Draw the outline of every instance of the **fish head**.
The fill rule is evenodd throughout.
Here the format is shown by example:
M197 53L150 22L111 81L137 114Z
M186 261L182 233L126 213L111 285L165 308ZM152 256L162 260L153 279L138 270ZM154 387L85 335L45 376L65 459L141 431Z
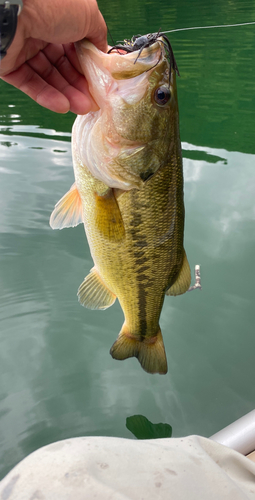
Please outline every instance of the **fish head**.
M117 51L106 54L97 49L90 41L84 40L76 43L76 49L81 66L88 83L90 92L99 110L77 118L73 131L73 140L78 156L94 177L104 182L107 186L127 190L135 188L141 189L144 182L153 175L169 160L169 156L176 134L179 129L178 116L178 108L175 71L170 65L165 48L164 40L159 38L155 43L138 51L134 51L127 53Z

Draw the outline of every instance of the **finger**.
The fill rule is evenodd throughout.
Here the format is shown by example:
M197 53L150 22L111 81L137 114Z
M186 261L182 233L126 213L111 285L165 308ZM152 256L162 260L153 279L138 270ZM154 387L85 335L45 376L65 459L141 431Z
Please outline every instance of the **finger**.
M76 88L85 94L89 96L89 91L87 82L84 76L73 44L68 44L69 52L67 53L64 45L49 44L44 50L43 52L48 60L52 65L56 67L59 72L68 83Z
M69 111L70 107L69 100L63 94L43 80L28 64L23 64L19 69L1 78L8 83L19 89L41 105L53 111L60 113L65 113Z
M64 44L63 46L66 56L74 68L76 68L77 71L83 75L84 75L83 71L78 58L74 43L70 43L68 44Z
M64 52L63 47L59 46L49 46L48 52L55 49L55 59L53 56L53 60L61 70L68 78L69 82L65 79L57 68L50 61L43 52L40 52L28 62L29 66L44 80L52 87L56 89L66 97L70 103L70 110L77 114L84 114L95 108L95 104L89 93L85 79L72 66L63 54ZM60 56L56 61L56 56Z
M97 22L93 21L93 27L92 31L87 34L86 37L100 50L104 52L107 52L107 46L108 48L107 39L107 27L104 19L100 11L98 13L98 18Z

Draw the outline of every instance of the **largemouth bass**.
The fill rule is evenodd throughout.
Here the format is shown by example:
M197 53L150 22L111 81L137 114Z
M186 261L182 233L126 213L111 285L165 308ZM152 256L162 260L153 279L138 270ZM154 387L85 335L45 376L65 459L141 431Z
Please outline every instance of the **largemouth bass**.
M51 216L50 224L53 229L75 226L83 221L89 244L94 266L79 288L77 297L83 306L93 309L104 309L110 307L117 297L124 313L125 321L117 339L110 350L112 357L121 361L135 355L146 372L163 374L167 373L167 361L159 321L165 295L177 295L187 292L191 281L190 270L183 245L184 221L183 180L176 79L176 68L163 40L159 39L142 50L125 53L113 52L107 55L85 40L77 43L76 50L91 93L99 109L76 118L72 132L72 148L75 183L67 194L58 202Z

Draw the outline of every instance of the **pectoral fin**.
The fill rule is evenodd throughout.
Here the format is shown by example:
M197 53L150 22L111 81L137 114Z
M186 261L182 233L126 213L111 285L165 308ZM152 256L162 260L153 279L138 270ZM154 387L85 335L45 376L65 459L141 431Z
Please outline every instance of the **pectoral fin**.
M59 201L56 205L51 215L50 220L50 226L54 229L61 229L69 227L74 227L83 222L82 205L81 199L75 183L74 183L70 189Z
M176 296L177 295L184 294L189 288L191 281L191 276L190 267L187 258L185 250L184 251L183 262L182 267L176 280L172 286L166 291L166 295Z
M79 288L77 293L79 302L85 307L91 309L105 309L111 306L115 301L116 297L106 286L101 279L96 269L94 267L90 272L85 278Z
M96 204L95 213L95 221L96 227L101 234L107 239L111 241L119 241L123 239L125 235L125 230L119 206L114 194L113 189L109 188L104 195L99 195L95 192L95 200Z

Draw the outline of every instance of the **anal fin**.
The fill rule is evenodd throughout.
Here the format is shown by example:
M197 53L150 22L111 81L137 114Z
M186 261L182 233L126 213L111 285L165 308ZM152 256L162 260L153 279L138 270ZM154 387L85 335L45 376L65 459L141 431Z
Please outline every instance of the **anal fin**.
M186 254L185 249L184 252L182 267L176 280L172 286L166 291L166 295L174 296L178 295L183 294L187 291L188 291L191 281L191 275L190 268Z
M115 301L116 297L106 286L101 279L96 269L94 267L90 272L85 278L79 288L77 293L79 302L85 307L91 309L105 309L111 306Z

